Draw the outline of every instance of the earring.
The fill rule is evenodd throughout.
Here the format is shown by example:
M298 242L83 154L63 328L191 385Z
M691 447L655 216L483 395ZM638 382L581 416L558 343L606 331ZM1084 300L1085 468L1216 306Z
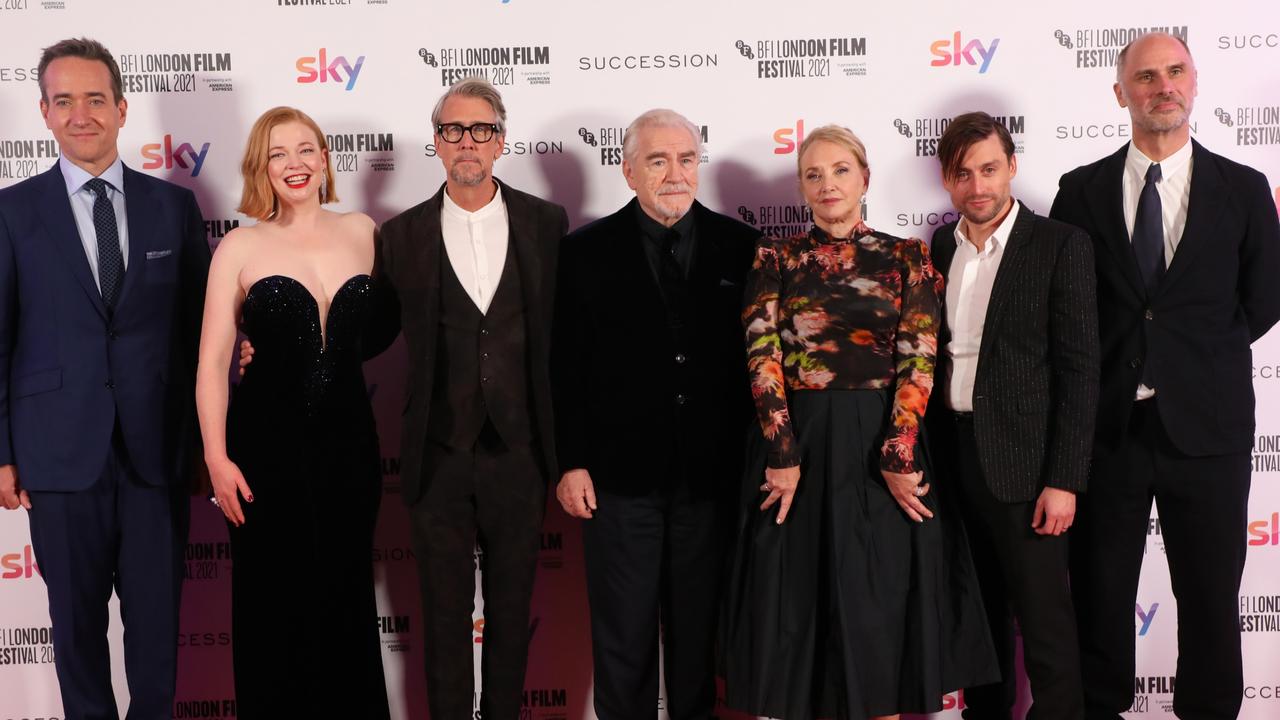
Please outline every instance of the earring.
M321 176L321 181L319 189L319 196L321 204L324 204L327 200L327 172L322 171Z

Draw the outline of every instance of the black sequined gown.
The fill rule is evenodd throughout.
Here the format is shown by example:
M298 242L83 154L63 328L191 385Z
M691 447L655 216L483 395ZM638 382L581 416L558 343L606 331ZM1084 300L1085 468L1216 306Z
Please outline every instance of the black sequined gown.
M243 504L246 523L230 531L233 554L232 622L237 715L240 720L291 718L387 718L389 713L381 659L372 565L373 534L381 493L379 451L373 416L362 372L364 330L369 324L374 284L368 275L353 276L334 295L322 336L317 302L303 285L291 278L277 275L264 278L250 286L242 307L243 328L256 351L231 401L227 427L228 456L241 468L255 502Z

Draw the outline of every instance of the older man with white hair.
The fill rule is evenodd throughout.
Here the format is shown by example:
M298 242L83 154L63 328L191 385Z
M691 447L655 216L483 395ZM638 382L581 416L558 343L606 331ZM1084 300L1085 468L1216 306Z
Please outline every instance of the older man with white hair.
M568 514L584 519L584 538L595 672L594 709L601 720L653 717L658 693L658 627L663 627L667 709L672 720L709 717L715 704L714 641L723 553L736 484L741 477L742 443L753 413L743 357L740 317L743 285L758 234L752 227L703 207L695 199L701 154L701 130L674 110L655 109L638 116L625 133L623 175L636 197L620 210L570 234L562 243L551 357L557 448L562 473L556 495Z

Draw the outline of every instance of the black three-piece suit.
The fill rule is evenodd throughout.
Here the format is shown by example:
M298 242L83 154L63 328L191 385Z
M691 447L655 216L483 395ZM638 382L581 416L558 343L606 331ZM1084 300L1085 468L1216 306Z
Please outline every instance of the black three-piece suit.
M1182 718L1235 718L1239 710L1243 688L1237 595L1245 559L1245 533L1254 415L1250 346L1280 318L1280 224L1263 174L1212 153L1192 140L1191 179L1185 228L1166 271L1152 291L1145 290L1123 215L1123 183L1128 147L1064 175L1050 215L1084 229L1092 238L1097 270L1102 366L1102 379L1092 477L1072 540L1072 586L1079 619L1087 717L1115 719L1131 706L1134 689L1134 607L1152 497L1157 503L1177 608L1179 651L1174 710ZM1134 401L1139 381L1156 391L1152 399Z
M508 218L508 249L503 271L488 309L483 314L467 294L445 253L441 222L444 190L381 226L379 275L393 287L410 359L401 440L402 497L409 506L423 595L426 671L431 716L444 719L473 716L472 620L475 570L472 553L478 537L486 559L482 571L485 614L481 710L487 718L513 718L519 715L529 638L528 619L547 483L556 469L548 365L550 330L559 242L568 228L565 209L499 183Z
M1078 718L1083 708L1075 626L1068 584L1067 536L1040 536L1031 529L1036 502L1045 486L1079 493L1085 490L1098 384L1098 358L1094 268L1089 240L1079 229L1039 216L1015 202L1013 222L993 284L983 326L973 390L973 412L953 413L945 406L952 360L946 350L953 331L946 322L939 335L939 366L927 418L941 491L957 493L963 511L1004 682L966 689L966 719L1008 718L1015 702L1014 617L1019 619L1027 671L1036 701L1027 718ZM961 282L951 268L957 249L954 222L935 232L931 253L936 267L949 282ZM944 298L943 318L949 317Z

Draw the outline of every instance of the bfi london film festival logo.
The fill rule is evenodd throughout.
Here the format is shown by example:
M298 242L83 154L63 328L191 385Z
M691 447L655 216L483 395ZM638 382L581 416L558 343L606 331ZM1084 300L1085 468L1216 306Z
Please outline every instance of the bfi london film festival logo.
M916 118L894 118L893 123L894 128L901 139L912 141L915 157L936 157L938 150L938 143L943 133L952 121L951 117L918 117ZM1025 115L999 115L992 118L1007 129L1013 139L1015 154L1024 153L1024 140L1026 132L1026 124Z
M577 133L580 140L586 145L598 152L601 166L620 166L623 162L623 143L626 127L607 127L593 128L579 127ZM700 163L704 164L710 161L708 150L709 136L709 125L699 125L699 132L702 149Z
M349 7L356 3L351 0L276 0L277 7L308 7L325 6L338 8L345 7ZM388 5L390 0L364 0L360 4L373 6L374 5Z
M198 147L190 142L176 142L171 134L166 134L160 142L144 144L140 149L140 153L144 160L142 167L148 170L172 170L176 168L189 173L192 178L198 177L210 149L210 142L205 142Z
M394 134L390 132L372 131L326 134L325 138L329 149L329 158L330 166L335 173L353 174L360 173L362 169L374 172L387 172L395 170L394 145Z
M1172 713L1175 676L1136 676L1134 680L1134 696L1133 703L1127 712L1142 713L1151 712L1152 700L1163 713Z
M1241 632L1259 633L1257 632L1273 633L1280 632L1280 595L1241 595L1239 601L1240 626Z
M1280 105L1274 106L1244 106L1228 108L1215 107L1214 114L1220 125L1233 130L1236 146L1280 145Z
M411 621L409 615L380 616L376 619L382 644L391 653L405 653L411 651L412 647Z
M211 698L175 700L173 708L173 720L210 720L237 717L236 700L232 698Z
M1252 473L1257 474L1265 473L1280 472L1280 435L1270 434L1255 434L1251 452Z
M206 239L214 246L233 229L240 226L240 219L229 218L225 219L205 219Z
M1166 552L1165 544L1163 539L1161 522L1159 517L1149 517L1148 521L1147 536L1147 541L1144 547L1144 553L1164 555Z
M126 51L116 56L122 76L122 88L125 95L144 94L188 94L200 92L229 92L233 90L233 55L229 52L216 52L198 51L132 52Z
M568 700L567 688L561 687L545 687L543 688L527 688L523 690L519 720L567 720ZM476 691L473 695L473 711L475 717L480 718L480 693Z
M67 9L67 5L66 0L0 0L0 17L8 13L15 13L34 9L51 10L63 10Z
M184 581L214 581L230 577L232 554L230 542L189 542L186 546L184 556Z
M0 180L19 180L33 177L48 169L56 162L59 155L58 147L55 141L50 139L15 138L13 139L0 139Z
M55 659L51 626L36 626L34 627L0 627L0 666L53 664Z
M1134 39L1150 32L1161 32L1170 34L1186 42L1188 38L1188 25L1170 26L1093 28L1058 29L1054 31L1054 39L1059 47L1072 53L1072 58L1077 69L1103 68L1115 68L1120 51Z
M756 79L825 78L834 76L843 77L862 77L867 75L867 37L825 37L821 38L786 38L749 41L739 40L735 41L735 49L742 58L753 63Z
M522 45L518 46L420 48L417 53L424 65L433 71L438 70L440 74L440 86L447 87L469 77L482 77L498 88L520 86L545 86L551 84L551 56L550 45Z
M355 87L362 71L366 56L362 55L356 56L353 62L344 55L332 55L327 48L321 47L314 56L301 56L296 60L295 67L298 72L296 82L300 84L331 84L343 86L346 92L352 91Z
M929 62L931 67L977 66L979 74L985 74L989 69L999 46L1000 39L996 38L986 41L974 38L966 39L960 30L955 30L950 38L934 40L930 46L930 52L933 59Z

